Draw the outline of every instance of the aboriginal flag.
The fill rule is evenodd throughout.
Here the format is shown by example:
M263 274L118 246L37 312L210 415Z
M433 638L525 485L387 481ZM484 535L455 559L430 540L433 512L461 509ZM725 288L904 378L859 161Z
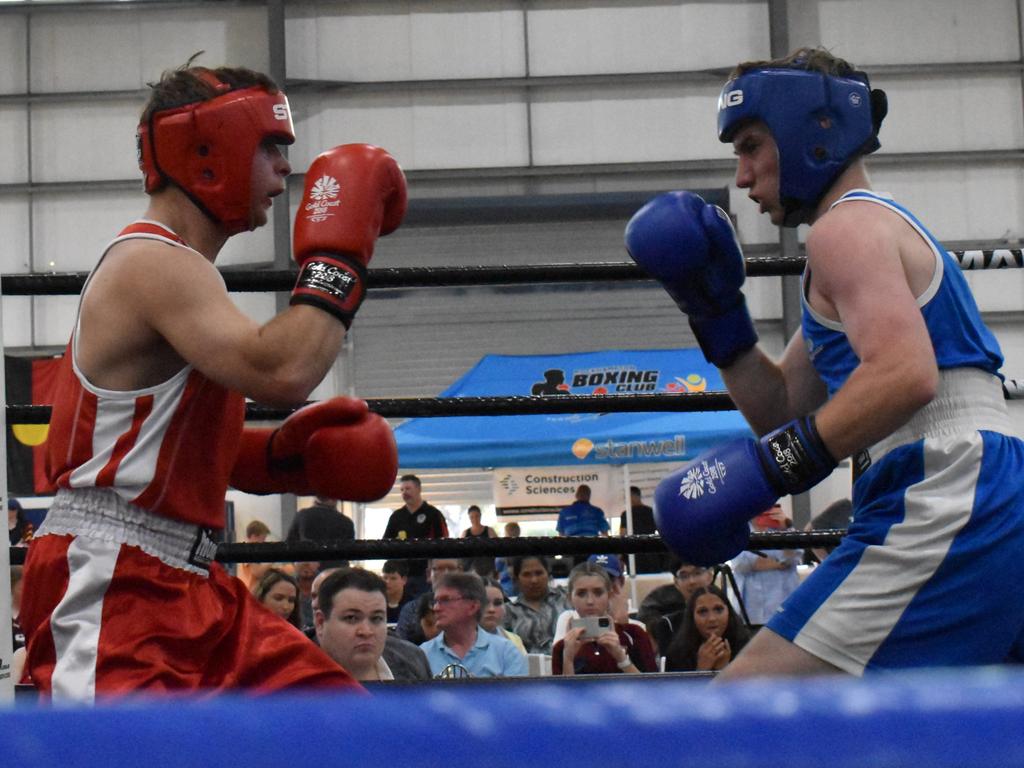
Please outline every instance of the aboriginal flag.
M51 494L55 491L46 478L44 445L48 431L48 424L24 424L10 423L7 435L8 491L11 496L35 496ZM49 357L36 358L12 356L5 356L6 392L8 405L51 405L61 357Z

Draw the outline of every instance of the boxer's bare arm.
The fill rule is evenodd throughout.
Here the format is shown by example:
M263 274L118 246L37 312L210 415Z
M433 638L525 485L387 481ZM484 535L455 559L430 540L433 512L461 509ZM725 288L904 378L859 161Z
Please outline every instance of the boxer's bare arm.
M817 426L823 440L837 458L847 456L891 434L934 397L938 384L938 369L930 337L915 297L924 291L935 269L934 255L921 238L902 219L872 203L849 202L835 208L812 227L806 247L812 276L811 301L816 311L840 319L859 364L841 388L817 414Z
M732 398L754 431L760 435L813 410L825 402L827 395L826 387L812 366L805 346L802 331L798 330L790 340L781 358L777 362L771 358L757 345L739 357L735 363L722 371L723 379Z
M346 331L339 320L312 306L292 306L262 326L245 315L233 304L215 267L198 253L150 240L134 240L115 245L95 275L83 303L79 359L87 377L98 386L114 389L131 389L158 384L188 362L215 381L266 404L287 406L303 402L326 374L336 358Z

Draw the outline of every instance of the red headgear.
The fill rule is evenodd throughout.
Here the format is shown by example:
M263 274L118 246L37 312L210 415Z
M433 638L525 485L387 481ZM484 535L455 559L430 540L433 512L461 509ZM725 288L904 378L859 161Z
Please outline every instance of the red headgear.
M147 123L140 123L137 132L139 167L144 173L146 193L152 193L170 182L178 186L205 212L232 234L249 230L252 159L260 144L268 139L284 144L293 144L295 138L288 100L282 92L272 94L260 86L229 91L228 86L205 72L200 77L224 93L211 99L153 113Z

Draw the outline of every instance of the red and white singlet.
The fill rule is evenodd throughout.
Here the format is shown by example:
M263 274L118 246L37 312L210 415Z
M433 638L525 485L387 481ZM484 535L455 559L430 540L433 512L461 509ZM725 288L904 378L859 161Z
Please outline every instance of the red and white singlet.
M245 400L242 394L228 390L189 366L158 386L129 391L111 391L91 385L75 362L80 315L59 372L47 446L47 474L58 488L111 488L124 500L163 517L207 527L223 527L225 495L244 423ZM141 221L126 227L105 251L131 237L154 239L188 248L179 236L156 223Z

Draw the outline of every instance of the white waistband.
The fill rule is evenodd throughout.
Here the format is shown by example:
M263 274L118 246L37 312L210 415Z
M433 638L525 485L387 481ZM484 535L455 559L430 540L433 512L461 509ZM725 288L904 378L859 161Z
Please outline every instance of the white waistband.
M40 537L49 534L77 536L137 547L169 566L202 575L208 575L208 567L216 547L203 528L157 515L127 502L112 490L104 488L79 488L75 489L60 489L41 526L35 536Z
M924 438L973 433L982 430L1014 435L1016 431L1009 416L1000 379L977 368L957 368L940 371L939 391L933 400L914 414L908 422L890 435L869 448L868 453L873 464L878 461L890 451L898 447Z

